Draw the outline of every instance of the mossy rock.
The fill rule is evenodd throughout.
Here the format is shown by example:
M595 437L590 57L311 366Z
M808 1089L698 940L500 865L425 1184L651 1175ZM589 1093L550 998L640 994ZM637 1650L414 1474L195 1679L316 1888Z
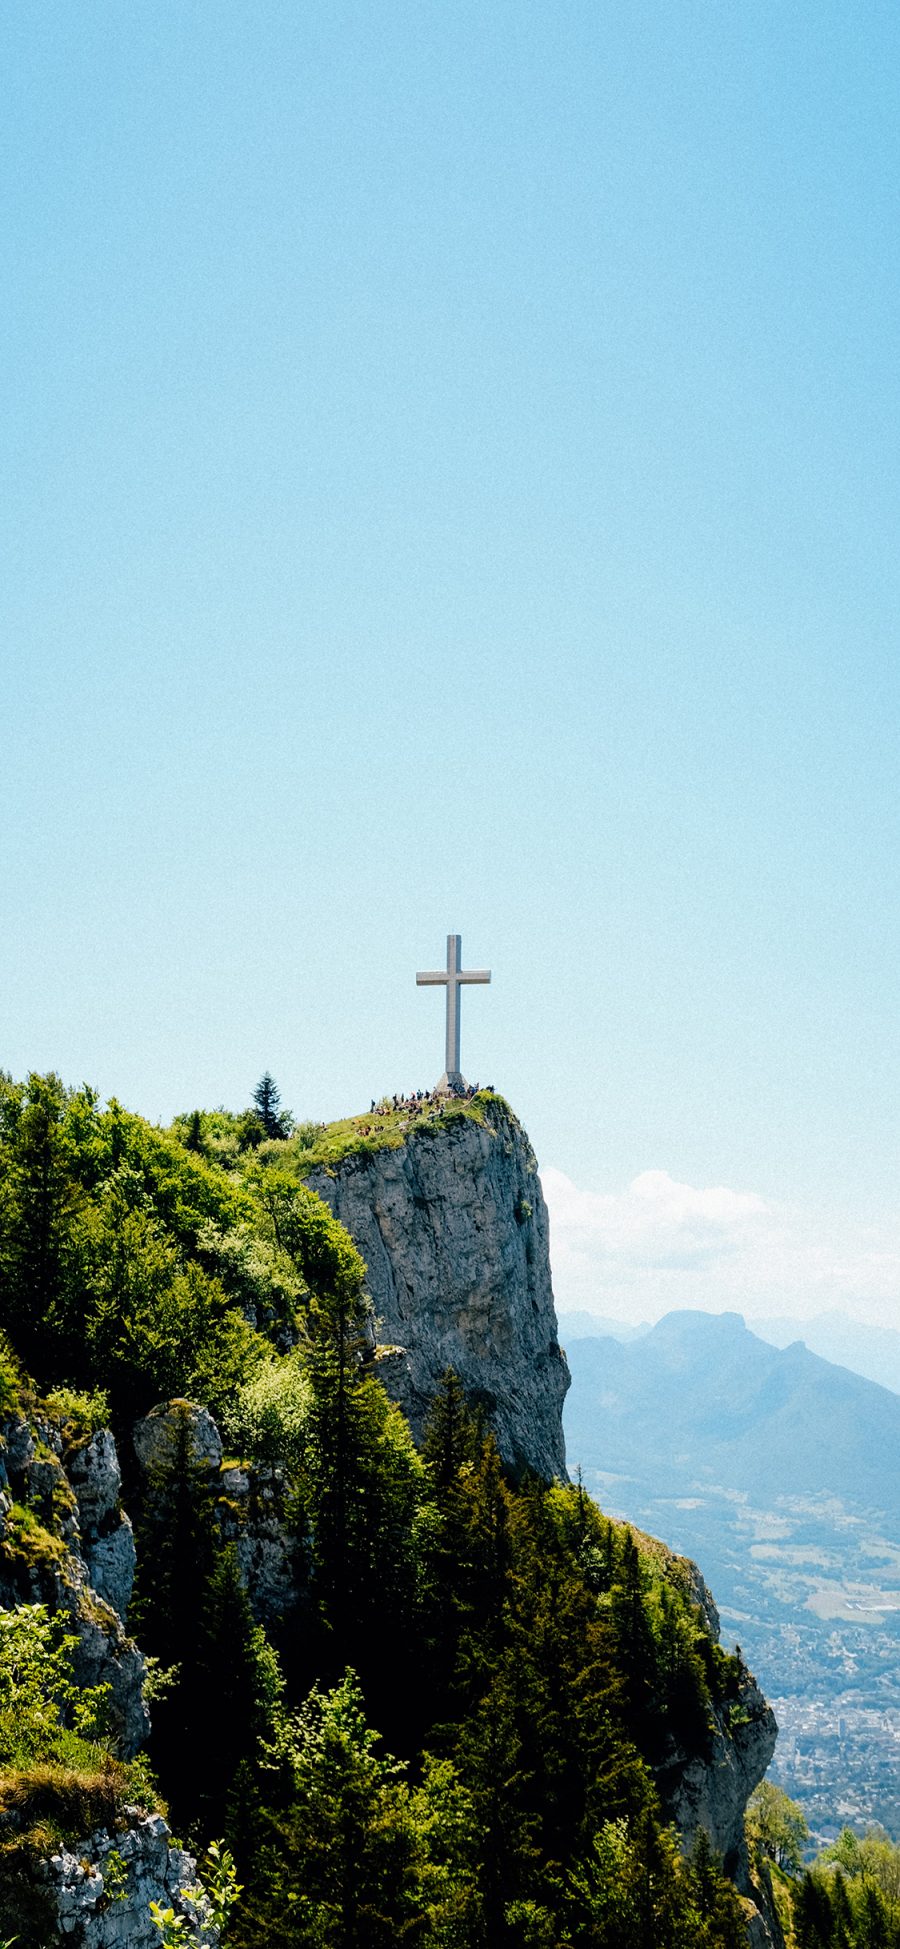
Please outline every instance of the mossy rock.
M8 1515L0 1547L0 1557L13 1568L37 1569L49 1565L60 1566L66 1555L66 1548L61 1538L53 1534L35 1515L33 1510L21 1503L14 1503Z
M57 1918L52 1889L48 1887L42 1863L61 1846L104 1827L111 1833L128 1825L122 1810L129 1795L129 1778L125 1769L109 1758L97 1772L46 1763L0 1773L0 1939L15 1936L23 1947L57 1940Z

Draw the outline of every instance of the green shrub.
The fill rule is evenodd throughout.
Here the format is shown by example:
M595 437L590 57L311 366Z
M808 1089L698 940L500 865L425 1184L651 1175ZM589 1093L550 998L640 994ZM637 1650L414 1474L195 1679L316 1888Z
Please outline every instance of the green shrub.
M44 1397L40 1408L60 1429L66 1449L70 1451L85 1445L98 1430L108 1425L110 1411L109 1396L104 1390L82 1391L67 1387L59 1387Z
M18 1408L23 1381L20 1365L5 1334L0 1331L0 1415L12 1413Z
M65 1547L61 1539L40 1522L31 1508L18 1502L14 1502L7 1516L0 1546L0 1556L12 1567L36 1568L43 1564L60 1562L65 1554Z
M72 1653L78 1641L57 1617L51 1617L43 1605L26 1605L0 1612L0 1767L22 1768L35 1761L84 1759L80 1743L96 1737L103 1718L109 1686L77 1687L72 1676Z
M306 1449L309 1418L312 1404L312 1387L301 1357L291 1355L279 1360L265 1360L225 1407L222 1424L226 1440L237 1454L267 1465L281 1464L294 1472L301 1467Z

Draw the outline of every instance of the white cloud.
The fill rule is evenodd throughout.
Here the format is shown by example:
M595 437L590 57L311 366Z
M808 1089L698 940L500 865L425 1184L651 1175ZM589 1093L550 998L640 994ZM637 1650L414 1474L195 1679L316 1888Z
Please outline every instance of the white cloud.
M582 1190L553 1166L543 1174L543 1187L557 1233L568 1251L587 1252L596 1257L618 1256L646 1266L684 1265L702 1262L729 1250L753 1220L767 1211L766 1204L756 1194L719 1187L700 1189L676 1181L664 1170L649 1170L637 1176L622 1194L599 1194Z
M887 1221L875 1232L771 1205L755 1192L722 1186L698 1187L678 1182L662 1169L644 1171L620 1192L598 1192L582 1188L553 1166L541 1174L551 1222L551 1257L557 1306L576 1307L631 1320L654 1319L673 1307L734 1308L749 1316L786 1312L806 1316L835 1307L882 1325L900 1325L900 1220Z

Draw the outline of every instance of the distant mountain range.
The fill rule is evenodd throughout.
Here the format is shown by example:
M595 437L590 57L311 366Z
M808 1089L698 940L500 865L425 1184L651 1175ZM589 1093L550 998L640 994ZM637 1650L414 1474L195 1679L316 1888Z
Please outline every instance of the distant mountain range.
M768 1500L780 1494L829 1492L851 1501L900 1512L900 1395L822 1359L799 1340L780 1350L750 1331L737 1313L672 1312L627 1345L609 1336L566 1340L573 1383L565 1412L569 1463L657 1483L677 1477L682 1484L711 1483Z
M900 1331L861 1323L840 1312L830 1311L805 1319L789 1315L752 1318L749 1329L763 1340L779 1348L785 1348L794 1341L801 1341L815 1354L900 1394ZM581 1310L559 1313L560 1338L565 1346L569 1338L608 1336L627 1343L651 1333L650 1322L633 1324Z

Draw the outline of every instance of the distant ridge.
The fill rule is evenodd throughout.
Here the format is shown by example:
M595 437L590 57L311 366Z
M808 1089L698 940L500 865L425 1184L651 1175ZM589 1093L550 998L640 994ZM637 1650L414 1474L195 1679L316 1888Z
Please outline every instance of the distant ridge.
M900 1395L900 1330L859 1322L839 1311L828 1311L809 1318L791 1315L754 1316L747 1322L748 1330L770 1345L783 1349L795 1341L801 1341L814 1353L827 1360ZM627 1344L651 1332L650 1322L634 1324L582 1309L558 1312L559 1335L564 1344L568 1338L609 1337ZM723 1315L713 1312L708 1317L717 1318Z
M668 1314L641 1337L625 1344L609 1335L565 1339L573 1376L566 1420L569 1465L634 1476L635 1480L693 1479L764 1497L793 1492L830 1493L892 1511L900 1509L900 1395L823 1359L798 1340L780 1350L749 1330L738 1313L715 1315L686 1311Z
M793 1340L800 1339L819 1356L900 1394L900 1331L857 1322L844 1313L833 1311L820 1314L811 1319L800 1319L790 1316L776 1316L752 1321L753 1330L762 1338L776 1347L785 1347Z

